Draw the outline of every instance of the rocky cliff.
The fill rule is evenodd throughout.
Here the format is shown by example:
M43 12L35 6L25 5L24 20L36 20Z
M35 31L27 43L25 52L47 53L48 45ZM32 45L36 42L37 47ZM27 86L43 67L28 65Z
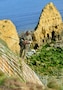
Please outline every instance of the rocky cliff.
M43 89L44 87L44 86L41 81L40 81L38 77L32 69L19 57L10 50L5 42L1 39L0 40L0 70L4 72L7 76L15 76L19 78L22 82L25 81L23 82L28 82L38 85L42 86Z
M19 40L18 36L15 25L9 20L0 20L0 38L4 40L7 44L10 49L14 51L12 52L19 53L20 48L19 45Z
M55 40L59 39L59 36L60 38L62 31L63 33L62 29L63 31L63 24L61 16L59 12L56 8L54 4L52 2L48 4L47 4L42 11L37 25L34 32L34 41L36 41L39 45L45 42L47 42L48 39L52 40L53 39L57 39Z

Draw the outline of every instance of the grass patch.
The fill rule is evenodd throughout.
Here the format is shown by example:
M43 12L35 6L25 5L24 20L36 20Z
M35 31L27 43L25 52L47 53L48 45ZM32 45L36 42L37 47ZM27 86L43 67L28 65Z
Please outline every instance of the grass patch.
M5 81L6 77L6 75L2 72L0 70L0 85L3 85Z
M63 68L63 48L58 47L56 48L52 47L51 48L49 44L47 44L40 49L42 50L40 50L34 55L29 59L28 58L27 63L37 74L44 75L53 75L54 76L59 75L60 76L61 75L61 71ZM38 54L38 52L39 52L39 53Z

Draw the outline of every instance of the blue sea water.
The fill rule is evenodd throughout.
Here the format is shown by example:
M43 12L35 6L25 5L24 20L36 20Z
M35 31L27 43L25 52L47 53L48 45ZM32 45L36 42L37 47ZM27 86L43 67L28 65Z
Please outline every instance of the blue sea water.
M32 12L21 14L11 15L7 16L6 14L5 18L1 17L1 19L10 19L15 25L18 33L28 30L34 30L34 29L36 26L38 22L41 12L41 10L37 12ZM60 14L63 16L63 13Z
M55 0L46 0L48 1L44 0L0 0L0 19L10 19L15 25L18 33L19 33L23 31L30 30L34 30L34 28L35 28L37 24L42 10L46 4L52 1L59 11L60 11L62 17L63 15L63 6L62 8L63 4L62 6L63 1L61 0L61 2L58 0L59 1Z
M38 22L42 9L41 7L40 10L36 11L32 11L24 13L20 15L20 13L18 16L14 16L14 18L12 18L14 23L16 26L18 33L20 33L22 31L30 30L34 30L34 29L36 26ZM60 13L63 19L63 11L60 11ZM17 17L17 18L16 19L16 17Z

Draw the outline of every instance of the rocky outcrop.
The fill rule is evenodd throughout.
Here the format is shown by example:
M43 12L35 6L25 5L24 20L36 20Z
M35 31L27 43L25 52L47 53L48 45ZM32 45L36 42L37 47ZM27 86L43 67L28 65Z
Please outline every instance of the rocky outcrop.
M19 40L18 35L16 29L16 28L13 23L9 20L0 20L0 38L4 40L7 44L8 46L13 52L18 53L19 53L20 48L19 45Z
M6 75L11 76L15 76L19 78L22 82L25 81L23 82L28 82L38 85L42 86L43 90L44 88L44 86L36 74L24 61L25 60L23 60L12 52L7 46L5 42L4 41L0 39L0 70L4 72Z
M59 12L56 8L54 4L52 2L48 4L47 4L42 11L40 16L39 21L35 29L34 34L34 41L36 41L39 45L45 42L47 42L48 39L59 39L60 35L63 31L62 32L63 28L63 24L61 16Z

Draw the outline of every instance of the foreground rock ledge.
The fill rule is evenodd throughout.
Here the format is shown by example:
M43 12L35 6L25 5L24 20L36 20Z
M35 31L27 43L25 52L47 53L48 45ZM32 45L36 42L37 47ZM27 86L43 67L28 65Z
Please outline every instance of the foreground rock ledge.
M18 77L23 83L23 81L26 82L32 83L39 86L43 86L42 87L44 90L44 86L37 75L36 74L24 61L24 60L19 57L15 54L6 46L5 46L4 42L5 43L4 41L0 40L0 70L2 70L6 75L10 76L14 76Z

